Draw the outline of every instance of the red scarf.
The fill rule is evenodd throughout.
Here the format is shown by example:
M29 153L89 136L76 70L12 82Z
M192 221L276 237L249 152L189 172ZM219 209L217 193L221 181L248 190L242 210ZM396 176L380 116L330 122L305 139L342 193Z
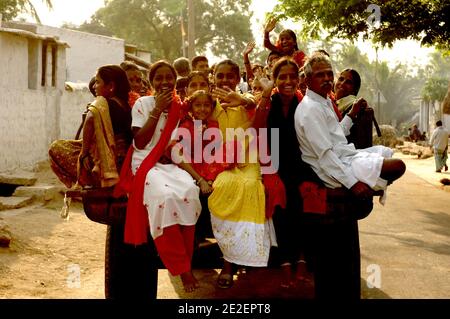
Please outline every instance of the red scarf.
M124 242L130 244L138 245L146 243L149 227L148 214L146 208L143 203L143 197L146 177L148 172L158 161L163 154L170 140L171 135L177 124L180 118L181 102L178 96L175 95L168 115L168 119L158 142L151 152L147 156L141 164L134 177L131 171L131 162L133 151L133 146L130 146L125 160L121 170L120 179L119 183L115 187L113 197L119 197L127 193L129 194L126 217L125 225Z
M338 118L339 123L342 119L342 115L338 108L336 104L336 100L335 96L333 92L330 92L329 96L332 103L333 108Z

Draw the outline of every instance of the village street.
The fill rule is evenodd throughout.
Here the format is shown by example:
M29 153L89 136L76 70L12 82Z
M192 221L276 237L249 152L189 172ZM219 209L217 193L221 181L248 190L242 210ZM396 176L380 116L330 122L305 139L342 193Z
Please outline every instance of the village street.
M368 299L391 298L395 299L414 298L450 298L450 193L440 187L439 180L444 177L450 178L450 172L440 174L434 173L434 158L419 160L415 156L396 154L407 162L407 173L389 188L386 206L382 206L376 201L374 211L365 219L360 221L361 263L363 298ZM85 216L80 203L73 203L69 220L62 220L59 215L62 202L61 196L44 205L37 202L21 209L0 211L0 222L6 224L11 234L12 240L9 248L0 248L0 298L100 298L104 298L104 246L106 226L92 222ZM227 291L215 288L216 270L196 270L195 274L202 285L194 294L183 293L180 279L171 277L165 269L159 271L158 299L259 298L311 298L312 286L304 286L285 291L279 287L279 272L272 270L254 270L239 275L233 287ZM39 172L38 177L48 182L58 183L48 168ZM80 271L80 282L73 282L73 273Z

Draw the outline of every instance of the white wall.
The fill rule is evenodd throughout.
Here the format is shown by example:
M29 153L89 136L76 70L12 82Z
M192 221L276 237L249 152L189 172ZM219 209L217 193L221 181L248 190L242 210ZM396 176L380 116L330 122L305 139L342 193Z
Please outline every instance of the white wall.
M66 91L62 92L58 89L50 88L43 90L25 90L0 87L2 116L0 118L0 172L12 171L18 169L31 167L37 163L48 158L48 149L51 142L56 139L73 139L81 122L81 115L87 104L94 99L90 92L82 91L70 92Z
M73 139L81 122L81 116L87 104L94 99L89 90L81 90L69 91L64 90L64 82L89 82L98 67L107 64L120 64L124 58L124 43L123 39L118 39L69 30L38 25L15 23L11 23L6 27L23 29L42 35L58 37L61 42L69 43L70 49L58 44L57 51L56 74L56 86L52 86L51 65L52 67L51 52L47 55L46 86L41 86L42 70L42 39L38 39L32 35L24 35L0 31L0 69L3 75L0 79L0 108L2 112L0 119L0 172L4 172L31 167L39 162L47 159L49 144L56 139Z
M59 121L60 125L59 136L58 138L63 139L74 139L77 131L82 121L82 114L86 109L87 104L95 99L88 90L78 90L72 92L68 91L64 91L62 95L60 106L60 114Z
M6 88L0 86L0 95L2 99L1 105L2 113L0 120L1 141L0 146L0 172L26 167L30 167L46 158L46 151L48 146L49 134L55 129L49 126L49 119L46 119L46 108L47 110L46 96L41 91Z
M6 172L24 168L33 167L36 163L48 159L48 147L53 140L61 138L74 138L81 121L81 114L87 105L93 98L89 90L70 92L64 90L64 82L60 81L65 71L65 58L64 47L58 47L57 59L56 86L52 86L51 79L45 86L41 86L42 58L42 41L6 32L0 32L0 64L3 76L0 77L0 109L2 113L0 117L0 172ZM35 59L29 59L29 41L33 42L36 53ZM29 78L31 74L31 82L37 82L33 89L29 89ZM29 66L30 62L38 65ZM51 69L47 68L47 72L51 72Z
M119 64L124 60L125 52L125 44L123 39L114 38L66 29L47 26L37 25L37 33L55 36L58 36L60 41L65 42L70 46L66 50L67 76L65 81L78 82L88 82L95 73L98 67L107 64Z
M2 75L0 78L0 88L5 87L12 87L18 89L23 89L28 88L28 44L27 38L22 37L12 34L4 33L0 33L0 67ZM1 100L0 104L3 104Z

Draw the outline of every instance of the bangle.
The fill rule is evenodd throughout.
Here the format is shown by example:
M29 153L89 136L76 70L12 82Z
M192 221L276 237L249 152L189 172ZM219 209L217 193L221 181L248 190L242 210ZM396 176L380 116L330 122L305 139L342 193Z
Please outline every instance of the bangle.
M202 177L196 181L196 185L199 185L203 180L204 182L204 178Z
M160 118L150 113L149 117L154 119L157 120Z

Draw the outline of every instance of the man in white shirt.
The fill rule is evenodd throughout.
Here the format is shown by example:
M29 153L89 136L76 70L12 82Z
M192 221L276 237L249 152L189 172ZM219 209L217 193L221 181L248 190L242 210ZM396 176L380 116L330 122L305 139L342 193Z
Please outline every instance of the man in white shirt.
M430 139L430 147L432 147L434 151L435 162L436 168L436 172L441 172L443 167L446 172L448 169L446 162L448 157L447 152L448 154L448 143L449 133L442 125L442 121L436 121L436 129L434 130Z
M401 160L384 158L392 156L392 150L378 145L372 149L356 150L353 144L348 144L344 131L345 127L340 124L329 96L333 86L333 71L328 57L321 55L314 55L306 62L304 67L308 89L305 96L297 108L295 114L295 127L302 154L302 160L311 166L314 171L327 187L332 188L344 187L351 190L355 197L363 199L371 199L373 191L377 187L385 188L387 183L399 178L404 172L406 167ZM360 254L358 224L356 219L336 220L330 223L321 223L319 219L311 224L312 231L311 248L315 261L314 265L315 295L317 299L360 299L361 288L360 283Z
M402 176L406 168L404 163L399 159L390 159L393 153L391 149L383 146L377 146L357 151L353 144L348 144L343 130L333 109L332 102L328 96L333 86L333 71L328 57L321 55L314 55L304 67L308 87L306 94L295 113L295 126L302 154L303 161L309 164L327 187L334 188L343 186L350 190L356 197L365 198L372 196L374 190L385 189L387 185Z

